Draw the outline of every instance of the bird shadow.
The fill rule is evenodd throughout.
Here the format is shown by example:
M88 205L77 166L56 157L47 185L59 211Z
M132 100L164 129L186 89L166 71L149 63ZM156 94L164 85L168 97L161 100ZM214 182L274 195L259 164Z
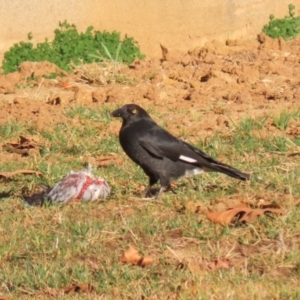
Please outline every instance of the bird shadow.
M160 188L158 187L153 187L155 188L151 188L151 189L148 193L147 198L155 198L159 192L160 190ZM177 193L175 189L170 186L166 188L163 193L167 193L171 192L176 195L177 195ZM145 192L143 191L142 193L139 191L135 192L133 192L133 195L136 197L145 197ZM179 187L182 187L182 185L178 185L176 189ZM184 183L183 185L185 185Z
M50 187L46 185L41 184L37 186L37 190L35 190L33 194L28 195L28 193L24 192L22 193L22 197L25 202L30 206L44 206L48 202L46 198L46 197L49 192L51 188Z
M145 191L135 191L133 192L133 196L139 198L137 197L148 198L150 199L155 197L159 191L159 188L151 188L151 189L148 193L147 197L145 197Z
M10 190L11 191L3 192L5 191L1 192L0 193L0 200L7 198L8 198L12 195L12 191Z

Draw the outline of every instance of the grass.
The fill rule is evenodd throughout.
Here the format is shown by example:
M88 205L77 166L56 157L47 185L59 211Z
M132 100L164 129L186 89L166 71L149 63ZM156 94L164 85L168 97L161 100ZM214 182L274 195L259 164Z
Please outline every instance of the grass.
M40 155L10 161L2 159L0 163L1 172L19 169L36 169L44 172L45 178L18 175L10 180L1 179L0 204L0 294L22 299L49 298L53 292L62 287L75 283L89 282L96 290L90 294L56 294L56 299L241 299L298 299L300 294L299 282L300 270L299 223L300 209L294 205L300 193L299 155L289 155L299 152L299 137L287 135L288 122L280 121L276 126L281 129L276 135L259 134L269 119L246 119L233 126L230 135L223 135L221 131L208 140L193 140L194 144L211 155L253 175L250 183L242 183L221 174L214 173L181 180L176 183L176 194L166 192L160 201L144 201L139 198L147 183L147 179L141 170L126 157L119 145L117 136L108 133L111 120L109 113L116 107L111 105L96 109L81 107L72 107L64 113L70 119L77 118L90 121L87 125L71 127L67 124L60 124L48 131L37 131L33 126L20 123L7 123L0 126L0 137L3 144L22 135L39 135ZM95 168L96 175L105 176L114 191L109 199L93 203L81 203L67 206L25 207L20 196L21 190L30 189L41 182L52 185L59 180L71 169L78 170L92 157L96 157L114 152L123 159L123 166L111 165L106 168ZM254 203L261 200L278 203L286 212L282 217L262 217L252 224L234 227L221 227L209 222L205 217L206 208L217 210L229 207L235 201L244 200ZM120 263L120 257L130 243L143 254L154 258L154 264L144 268ZM207 270L208 263L228 258L232 265L229 269ZM160 124L164 124L168 116L159 115ZM0 153L1 157L8 155L3 148ZM152 114L158 116L153 107Z
M280 116L274 116L273 118L273 122L276 127L282 130L286 130L288 127L291 120L299 120L300 116L300 109L296 109L298 110L290 112L284 110L278 115Z

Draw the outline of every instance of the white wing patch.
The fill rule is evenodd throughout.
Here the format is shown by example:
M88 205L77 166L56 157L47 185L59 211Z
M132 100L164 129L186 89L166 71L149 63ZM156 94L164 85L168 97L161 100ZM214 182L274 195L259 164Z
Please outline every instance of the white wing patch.
M186 162L193 163L194 163L198 161L194 159L183 155L180 155L179 159Z

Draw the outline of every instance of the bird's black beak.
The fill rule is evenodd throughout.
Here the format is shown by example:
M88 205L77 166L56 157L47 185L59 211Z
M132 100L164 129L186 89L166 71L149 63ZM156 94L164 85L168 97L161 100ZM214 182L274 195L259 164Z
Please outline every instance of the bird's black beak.
M122 117L122 109L120 109L122 108L118 109L112 112L111 115L113 117Z

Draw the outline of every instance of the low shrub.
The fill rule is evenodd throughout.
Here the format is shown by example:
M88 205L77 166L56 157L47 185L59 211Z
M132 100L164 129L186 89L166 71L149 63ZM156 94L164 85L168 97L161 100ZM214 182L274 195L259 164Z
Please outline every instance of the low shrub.
M132 63L135 58L145 58L141 52L137 42L132 38L126 36L122 41L119 32L114 31L110 33L105 31L103 32L95 31L91 25L84 33L79 33L75 25L71 25L66 22L59 23L59 28L54 31L55 35L54 39L51 43L47 40L34 46L31 41L32 37L31 33L28 34L28 42L23 41L15 44L5 53L2 67L5 73L9 73L18 70L19 64L25 61L48 61L54 63L63 70L71 71L71 63L77 65L80 63L86 63L99 62L105 59L112 59L127 64Z

